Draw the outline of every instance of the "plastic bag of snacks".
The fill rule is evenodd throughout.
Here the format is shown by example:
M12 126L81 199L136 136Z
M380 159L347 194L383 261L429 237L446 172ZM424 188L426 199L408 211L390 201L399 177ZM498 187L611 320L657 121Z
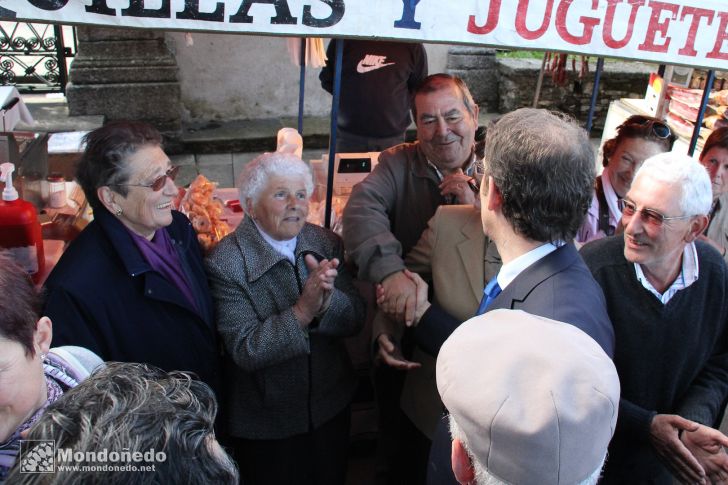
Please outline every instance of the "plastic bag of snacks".
M180 202L180 210L188 216L196 232L199 242L206 252L210 250L225 236L231 232L227 222L221 219L223 211L223 206L221 201L213 198L213 192L217 185L202 175L198 175L196 179L192 182Z

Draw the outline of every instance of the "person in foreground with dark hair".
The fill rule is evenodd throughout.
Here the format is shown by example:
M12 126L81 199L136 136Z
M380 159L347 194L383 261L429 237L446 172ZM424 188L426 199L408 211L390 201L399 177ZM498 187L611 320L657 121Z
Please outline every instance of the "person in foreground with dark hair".
M234 463L219 445L212 430L218 404L210 387L183 372L166 372L144 364L110 363L49 407L27 436L27 440L55 440L55 473L20 473L21 461L11 473L8 483L39 484L58 484L75 483L111 485L153 483L168 484L238 484L238 473ZM23 460L32 459L35 450L29 447L24 453Z
M498 274L486 286L476 315L491 309L521 309L533 314L568 323L581 329L598 343L611 358L614 351L614 333L608 317L603 294L571 242L583 219L592 197L594 173L593 152L585 131L571 119L545 110L523 108L505 115L489 129L485 147L484 172L480 193L482 229L496 245L503 264ZM444 311L440 306L427 301L427 286L417 274L410 274L418 289L418 304L415 314L415 337L419 346L436 356L441 346L461 321ZM428 484L455 483L449 463L450 449L446 426L441 421L433 441L428 472Z
M40 417L48 406L88 376L92 370L103 364L99 357L86 349L72 346L50 348L53 331L50 318L40 316L41 298L27 273L0 252L0 341L0 484L4 481L19 453L22 436Z
M711 204L710 180L705 170L697 161L686 155L669 152L648 159L637 173L630 189L622 201L622 219L624 234L589 243L580 250L584 260L603 290L617 339L614 359L622 387L617 428L610 446L603 484L672 484L675 477L683 483L727 482L728 476L728 456L722 447L728 446L728 438L713 428L719 423L728 395L728 268L714 247L696 239L705 229Z
M142 362L157 366L167 371L177 370L194 372L217 391L219 376L219 356L213 319L213 306L203 266L202 252L190 222L183 214L172 209L172 200L178 194L174 181L178 168L173 166L161 146L161 136L155 128L143 122L120 121L110 123L86 135L86 148L77 168L77 179L94 211L94 219L69 246L45 283L47 298L44 311L55 323L54 345L79 345L94 351L106 361Z

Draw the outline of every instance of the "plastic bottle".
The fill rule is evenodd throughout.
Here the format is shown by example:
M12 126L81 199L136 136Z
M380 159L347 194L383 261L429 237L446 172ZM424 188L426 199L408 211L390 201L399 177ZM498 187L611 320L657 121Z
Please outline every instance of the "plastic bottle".
M35 207L30 203L19 198L18 193L12 183L12 176L15 166L11 163L2 163L0 167L0 181L6 182L0 203L0 249L8 251L13 259L30 274L35 284L39 283L44 270L45 263L41 230Z

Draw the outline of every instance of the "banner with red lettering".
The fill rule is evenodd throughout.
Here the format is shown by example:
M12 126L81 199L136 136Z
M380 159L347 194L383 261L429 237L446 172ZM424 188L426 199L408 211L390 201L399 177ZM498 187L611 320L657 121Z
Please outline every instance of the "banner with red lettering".
M0 19L113 26L161 30L212 31L291 36L344 37L369 37L569 52L728 70L728 3L709 0L204 0L0 0Z

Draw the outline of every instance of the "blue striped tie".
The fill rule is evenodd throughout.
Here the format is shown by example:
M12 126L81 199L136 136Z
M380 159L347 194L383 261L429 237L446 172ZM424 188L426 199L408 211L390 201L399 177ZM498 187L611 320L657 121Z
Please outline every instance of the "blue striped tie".
M484 313L490 305L495 298L500 294L502 290L497 281L497 276L491 279L486 286L483 291L484 295L476 312L476 316Z

